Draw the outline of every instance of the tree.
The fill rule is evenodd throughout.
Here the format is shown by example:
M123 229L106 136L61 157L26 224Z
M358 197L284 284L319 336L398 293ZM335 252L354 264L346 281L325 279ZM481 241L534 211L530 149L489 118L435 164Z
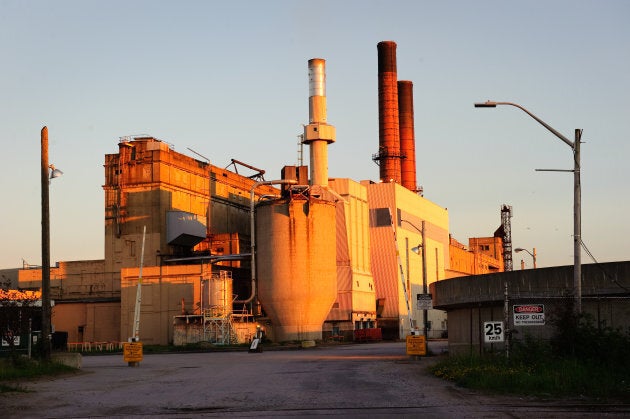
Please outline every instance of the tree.
M39 299L39 293L35 292L0 289L0 337L2 340L2 345L8 344L11 355L14 359L17 355L15 346L21 336L28 335L30 331L29 326L34 318L36 318L38 310L35 304Z

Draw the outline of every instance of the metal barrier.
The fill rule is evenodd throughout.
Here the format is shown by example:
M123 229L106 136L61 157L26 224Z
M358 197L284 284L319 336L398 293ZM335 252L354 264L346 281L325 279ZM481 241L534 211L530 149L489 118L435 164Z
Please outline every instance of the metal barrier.
M354 330L354 341L363 342L374 341L378 341L382 340L382 333L381 328L370 328L366 329L358 329Z
M122 350L124 342L71 342L67 343L68 352L100 352L107 351Z

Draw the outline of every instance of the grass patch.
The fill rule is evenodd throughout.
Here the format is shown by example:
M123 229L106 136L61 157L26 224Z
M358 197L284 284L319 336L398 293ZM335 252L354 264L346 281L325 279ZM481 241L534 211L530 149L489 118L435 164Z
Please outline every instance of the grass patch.
M23 357L9 357L0 359L0 392L26 392L27 390L20 386L19 381L26 379L32 379L45 376L57 376L57 375L76 371L76 369L62 364L52 362L48 363L43 363L36 360Z
M435 376L450 380L461 386L501 394L528 395L542 397L576 397L592 399L617 399L630 402L630 371L606 369L595 363L571 359L542 360L538 362L523 362L519 359L507 359L502 355L484 356L452 356L433 365L430 370Z
M0 383L0 393L17 392L21 392L25 393L29 391L25 389L25 388L18 384L15 385Z
M595 401L618 401L626 403L630 402L630 358L627 353L630 346L630 334L617 329L594 326L593 320L583 314L575 315L569 306L565 312L560 314L553 320L557 332L548 342L526 337L522 340L513 341L509 359L502 353L465 356L452 356L435 364L430 370L435 376L450 380L464 387L505 394L526 395L545 397L584 398Z

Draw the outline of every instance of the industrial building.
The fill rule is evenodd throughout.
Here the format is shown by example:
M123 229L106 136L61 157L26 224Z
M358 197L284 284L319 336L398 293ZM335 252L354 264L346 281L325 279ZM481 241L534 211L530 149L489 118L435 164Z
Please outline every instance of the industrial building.
M55 329L68 332L68 342L120 342L131 338L139 285L141 290L139 338L147 344L182 344L205 341L224 344L249 341L259 327L274 341L337 339L400 339L414 331L426 330L429 337L444 337L448 326L445 311L419 308L432 283L455 276L502 271L505 265L505 233L488 239L471 239L468 249L450 236L448 211L424 197L416 179L412 82L396 80L396 43L387 40L378 44L379 145L372 159L379 165L378 181L328 177L328 148L337 140L334 126L328 123L326 111L325 60L317 58L308 61L309 93L309 120L304 129L303 142L309 149L309 166L283 166L278 180L265 180L266 171L232 158L233 171L217 166L193 150L194 157L175 151L172 145L150 136L121 137L117 153L105 155L105 260L61 262L51 269L51 296L55 303L52 321ZM19 288L37 289L41 281L41 269L23 269L18 272Z

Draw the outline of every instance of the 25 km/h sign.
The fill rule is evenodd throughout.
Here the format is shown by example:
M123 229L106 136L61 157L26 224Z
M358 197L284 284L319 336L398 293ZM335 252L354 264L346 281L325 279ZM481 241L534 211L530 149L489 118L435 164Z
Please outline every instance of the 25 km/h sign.
M499 321L493 322L484 322L484 342L489 343L495 343L504 341L504 331L503 322Z
M513 314L514 326L534 326L545 325L545 321L544 304L529 304L525 305L513 305Z

